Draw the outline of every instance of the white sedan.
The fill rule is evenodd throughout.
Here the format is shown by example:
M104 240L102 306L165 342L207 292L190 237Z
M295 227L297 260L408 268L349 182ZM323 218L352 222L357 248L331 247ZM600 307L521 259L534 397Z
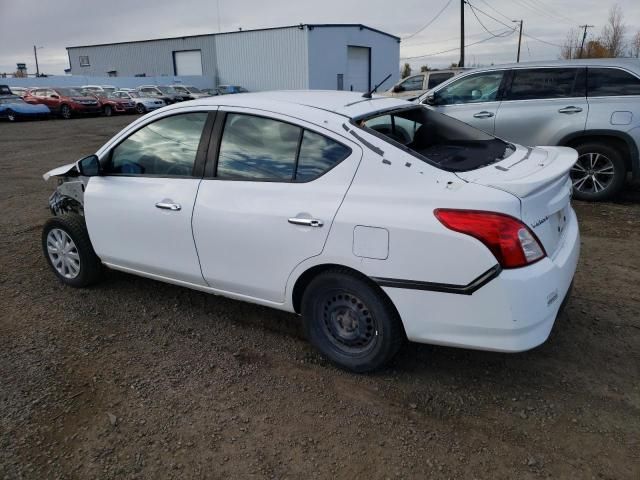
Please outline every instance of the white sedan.
M89 157L44 174L61 178L49 204L55 216L46 223L42 236L43 252L54 273L65 284L81 288L98 281L104 266L174 284L301 314L308 339L332 362L359 373L380 367L394 356L405 339L418 342L508 352L530 350L546 340L570 288L579 256L579 230L571 202L570 169L578 157L574 149L559 147L527 147L510 144L422 106L384 97L365 98L354 92L291 91L220 96L171 105L136 120Z

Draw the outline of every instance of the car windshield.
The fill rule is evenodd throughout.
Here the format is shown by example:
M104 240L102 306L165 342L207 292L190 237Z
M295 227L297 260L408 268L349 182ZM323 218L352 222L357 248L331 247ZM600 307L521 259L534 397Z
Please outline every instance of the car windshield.
M201 93L203 92L199 89L195 87L191 86L187 87L183 87L187 90L192 93Z
M84 94L80 92L80 91L73 88L60 88L56 90L61 95L70 97L73 96L83 96Z
M354 123L380 138L437 167L449 171L465 171L472 170L498 162L510 156L515 150L514 146L460 121L422 106L416 106L367 116L354 119Z
M133 92L126 92L124 93L128 93L129 96L133 98L140 98L142 96L139 92L135 92L131 91Z
M164 93L171 94L177 93L173 87L165 86L159 86L158 89Z
M0 104L9 104L22 103L26 103L22 98L15 96L17 97L14 97L0 98Z
M116 91L116 89L112 87L103 87L103 90L105 94L110 94Z

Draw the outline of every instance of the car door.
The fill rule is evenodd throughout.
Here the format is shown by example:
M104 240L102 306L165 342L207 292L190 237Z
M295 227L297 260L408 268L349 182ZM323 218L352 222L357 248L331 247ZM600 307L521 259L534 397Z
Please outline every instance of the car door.
M205 177L200 187L193 215L193 230L204 278L209 286L225 293L275 303L283 303L286 283L290 274L299 263L322 252L335 215L349 187L363 153L357 145L341 136L300 120L272 113L255 113L250 109L221 107L214 131L221 131L219 146L210 147L211 174Z
M85 217L92 244L97 254L106 264L122 269L192 284L204 285L191 228L191 217L196 196L202 175L208 135L215 113L196 109L185 113L168 112L160 118L156 117L128 134L100 156L102 171L98 177L91 177L85 192Z
M56 91L51 89L44 90L44 96L43 98L44 102L52 112L56 112L60 111L62 103L60 96L60 93Z
M544 68L518 68L513 70L506 81L503 96L495 119L495 135L511 142L532 146L539 145L556 145L567 136L584 130L589 109L586 97L586 72L584 67L546 67Z
M493 135L495 126L494 122L496 113L500 104L500 96L502 82L505 74L505 70L492 70L465 75L436 88L433 92L433 100L429 100L430 94L422 102L430 104L435 110L453 117Z

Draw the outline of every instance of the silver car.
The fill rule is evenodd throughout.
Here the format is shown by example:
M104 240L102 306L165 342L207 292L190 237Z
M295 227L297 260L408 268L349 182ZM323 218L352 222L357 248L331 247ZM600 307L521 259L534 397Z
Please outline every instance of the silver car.
M623 187L627 173L631 172L634 178L640 178L640 59L592 59L524 63L495 66L466 72L447 81L420 97L418 101L503 139L525 145L554 145L571 146L578 151L579 157L571 173L576 199L595 201L611 198Z
M163 107L167 104L163 100L152 97L145 97L139 91L123 90L119 90L111 94L114 98L128 99L135 103L137 112L141 114Z

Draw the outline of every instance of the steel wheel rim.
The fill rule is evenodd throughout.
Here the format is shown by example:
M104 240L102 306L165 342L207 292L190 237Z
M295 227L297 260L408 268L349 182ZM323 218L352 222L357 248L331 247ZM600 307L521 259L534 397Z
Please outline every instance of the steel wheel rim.
M65 119L70 118L71 114L70 108L66 105L62 107L62 115Z
M77 277L81 268L79 252L72 238L62 229L54 228L47 235L46 243L48 256L54 269L62 276L68 279L73 279Z
M572 168L570 173L574 189L584 193L599 193L607 189L612 183L614 179L615 169L613 162L609 157L601 153L590 152L580 155Z
M365 303L355 295L341 291L337 291L327 294L321 303L322 313L322 328L325 335L335 348L346 354L357 355L365 354L375 347L378 336L378 328L377 323Z

